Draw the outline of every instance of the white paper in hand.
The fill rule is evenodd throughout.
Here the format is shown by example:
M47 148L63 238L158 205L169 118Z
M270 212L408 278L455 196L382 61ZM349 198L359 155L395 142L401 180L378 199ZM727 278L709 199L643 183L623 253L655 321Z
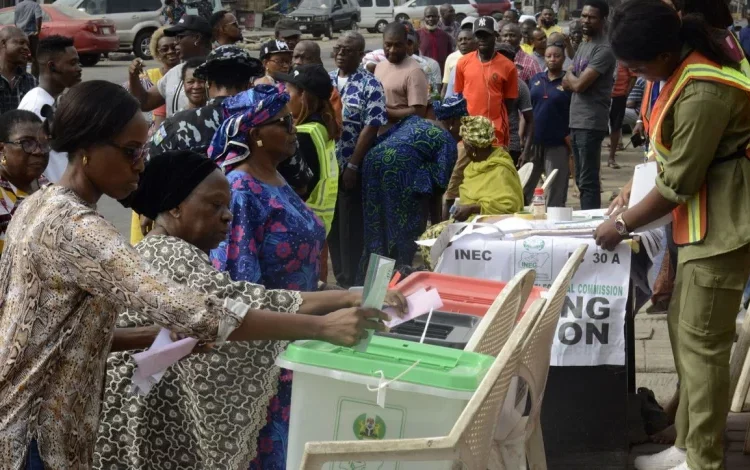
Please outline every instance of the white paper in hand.
M199 341L193 338L187 338L174 342L171 339L169 330L162 328L149 349L139 353L133 354L133 358L137 365L132 377L132 381L139 393L144 394L148 394L152 386L159 382L167 368L176 363L181 359L190 354Z
M634 172L633 183L629 207L633 207L643 200L656 186L656 179L658 172L658 165L656 161L641 164L636 166ZM672 215L670 213L642 227L631 227L631 232L643 232L662 227L672 221Z

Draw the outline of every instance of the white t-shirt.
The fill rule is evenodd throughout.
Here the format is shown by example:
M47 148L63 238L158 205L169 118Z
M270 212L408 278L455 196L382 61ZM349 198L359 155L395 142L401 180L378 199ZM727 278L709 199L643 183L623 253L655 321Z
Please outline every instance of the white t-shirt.
M33 112L44 121L45 119L41 114L41 110L44 105L48 105L53 106L55 100L47 91L40 87L36 87L28 92L23 98L19 104L18 109L27 110ZM48 181L55 184L59 182L67 166L68 160L68 155L65 151L61 153L51 150L49 157L49 162L44 174Z
M184 87L181 77L184 62L171 69L160 79L156 85L159 92L165 99L166 108L168 117L183 109L187 109L189 102L187 97L183 91Z

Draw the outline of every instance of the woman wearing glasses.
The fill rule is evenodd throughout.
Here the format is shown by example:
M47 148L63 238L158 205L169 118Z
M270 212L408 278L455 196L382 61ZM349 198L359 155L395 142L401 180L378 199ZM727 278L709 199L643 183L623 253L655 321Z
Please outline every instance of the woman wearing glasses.
M6 230L14 213L21 202L32 193L48 183L42 174L47 167L50 149L41 119L35 114L29 111L21 110L13 110L0 116L0 253L3 248Z
M210 254L215 268L228 272L233 280L261 284L271 289L284 289L310 292L318 289L321 251L326 237L324 224L287 183L277 170L279 164L296 153L298 145L293 116L288 105L289 95L270 85L259 85L254 88L223 101L224 110L233 109L233 114L219 128L207 154L228 172L227 176L232 192L231 211L233 216L230 237ZM269 423L260 433L257 458L253 462L251 469L285 468L286 448L291 390L291 372L281 370L278 393L269 406Z
M45 187L26 199L16 212L7 230L4 255L0 259L0 408L0 461L8 470L33 469L91 468L107 354L112 351L146 347L151 343L158 327L115 331L116 315L128 308L150 317L159 325L204 341L221 343L225 340L300 339L314 337L316 332L326 341L353 346L366 329L382 329L371 319L388 317L376 311L354 309L340 310L334 318L305 315L284 315L251 309L245 304L230 305L216 298L178 284L153 269L95 209L103 194L122 201L137 189L144 162L148 126L135 99L120 86L104 81L88 81L72 87L61 99L53 122L52 148L69 155L69 164L58 185Z
M293 52L284 41L272 40L267 42L261 47L260 58L266 70L266 75L254 81L255 86L263 84L277 86L280 91L284 91L284 85L276 80L273 76L277 73L288 73L292 67L292 58Z

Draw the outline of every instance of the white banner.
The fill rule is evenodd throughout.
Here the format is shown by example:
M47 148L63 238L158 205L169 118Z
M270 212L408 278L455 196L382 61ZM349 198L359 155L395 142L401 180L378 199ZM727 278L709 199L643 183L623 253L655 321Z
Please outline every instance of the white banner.
M517 241L507 241L480 234L471 234L458 239L446 248L435 272L502 281L508 281L518 272L524 269L536 269L536 284L541 287L549 288L570 255L582 244L589 245L584 260L573 279L559 320L558 329L552 349L551 366L564 366L625 365L625 346L624 325L630 273L631 251L628 245L620 244L613 253L599 249L592 239L549 237L535 237Z

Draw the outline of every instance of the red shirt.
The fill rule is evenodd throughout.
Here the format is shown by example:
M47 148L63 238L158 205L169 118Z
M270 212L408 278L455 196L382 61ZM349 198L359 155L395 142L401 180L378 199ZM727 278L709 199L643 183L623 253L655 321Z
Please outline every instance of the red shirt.
M629 92L630 79L636 77L636 74L632 73L628 68L624 67L618 62L617 70L615 80L614 86L612 92L612 97L616 97L627 96Z
M418 32L420 41L420 52L422 56L425 56L437 61L440 67L442 76L446 59L453 51L453 38L440 28L430 31L422 27Z
M543 71L538 62L533 58L521 49L519 49L515 57L515 63L519 68L519 78L528 84L535 75Z
M497 52L491 61L482 64L477 51L465 55L457 62L454 86L454 92L463 94L467 102L467 106L470 116L484 116L490 119L494 124L498 145L508 147L510 134L507 111L504 100L518 98L518 73L515 64Z

